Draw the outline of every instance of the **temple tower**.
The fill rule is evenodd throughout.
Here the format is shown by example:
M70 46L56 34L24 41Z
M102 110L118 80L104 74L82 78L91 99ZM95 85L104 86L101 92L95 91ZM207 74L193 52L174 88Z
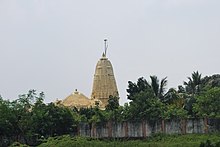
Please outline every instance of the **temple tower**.
M113 68L111 63L106 56L106 52L107 48L106 41L108 40L105 40L105 51L102 56L98 62L96 66L93 82L93 85L91 97L93 99L100 100L102 103L100 107L104 108L108 103L108 100L110 95L119 97L119 95L117 87L116 82L114 75Z

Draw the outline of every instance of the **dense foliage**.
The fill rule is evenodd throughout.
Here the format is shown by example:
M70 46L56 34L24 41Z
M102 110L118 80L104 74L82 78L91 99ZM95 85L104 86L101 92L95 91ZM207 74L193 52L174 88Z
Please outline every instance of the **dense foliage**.
M206 116L210 117L219 118L220 110L220 97L219 93L220 87L220 75L207 76L203 78L201 74L197 71L198 72L193 72L191 77L188 77L188 81L184 81L183 85L179 85L177 91L175 88L171 88L166 92L167 77L165 77L160 82L156 76L150 76L150 83L142 77L137 80L137 83L129 81L127 90L128 94L128 99L131 100L127 109L127 119L133 119L135 115L135 119L150 119L154 120L158 119L177 118L198 117L202 117Z
M101 140L88 138L76 137L72 137L68 135L57 137L50 138L46 140L38 147L46 147L50 146L50 147L54 146L61 147L70 147L74 146L87 147L135 147L185 147L219 147L220 143L219 138L220 136L215 134L207 135L197 135L193 134L185 135L173 135L155 134L155 135L145 140L110 140L112 141L106 140Z
M98 105L93 108L69 109L64 107L58 106L53 103L45 104L44 102L44 93L38 93L34 90L30 90L27 94L19 95L18 99L13 101L5 100L0 96L0 146L8 145L16 141L31 145L35 145L39 144L41 140L45 138L67 134L72 134L77 133L77 129L78 123L84 122L92 124L97 123L101 123L109 121L140 121L146 119L153 123L161 119L182 119L192 117L203 117L220 118L220 75L206 76L203 79L201 74L198 72L193 72L191 77L176 89L174 87L167 90L167 76L160 81L156 76L150 76L150 82L141 76L136 82L128 81L127 97L130 103L125 103L124 106L120 106L118 100L120 99L117 97L110 96L105 110L100 110Z
M18 99L12 102L6 101L0 98L0 146L4 146L9 144L15 141L20 141L27 144L34 145L36 144L38 139L47 137L72 133L76 126L76 118L74 112L66 108L56 106L52 103L48 104L43 103L44 94L41 92L38 96L35 90L29 90L28 94L20 95Z

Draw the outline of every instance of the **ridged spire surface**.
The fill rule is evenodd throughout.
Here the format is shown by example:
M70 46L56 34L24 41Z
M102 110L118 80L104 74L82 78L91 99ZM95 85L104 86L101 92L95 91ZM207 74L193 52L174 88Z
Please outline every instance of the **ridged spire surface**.
M100 107L104 107L107 105L108 101L110 95L115 96L119 96L115 78L114 75L113 68L111 63L106 56L102 56L98 62L96 66L93 83L93 85L91 97L93 99L97 99L101 101L102 102L102 106Z

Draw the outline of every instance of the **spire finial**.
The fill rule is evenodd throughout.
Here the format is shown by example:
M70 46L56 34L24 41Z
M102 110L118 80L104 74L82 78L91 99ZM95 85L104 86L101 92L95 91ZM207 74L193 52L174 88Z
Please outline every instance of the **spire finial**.
M107 39L104 39L105 50L104 55L106 57L108 45L107 44Z

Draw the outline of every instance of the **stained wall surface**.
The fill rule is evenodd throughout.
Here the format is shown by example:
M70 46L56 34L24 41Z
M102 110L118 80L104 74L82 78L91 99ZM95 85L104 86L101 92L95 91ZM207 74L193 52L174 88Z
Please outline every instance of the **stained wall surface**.
M220 132L220 119L206 119L200 118L202 119L191 119L181 120L177 119L169 120L160 120L156 122L150 122L146 120L144 120L140 122L108 122L100 124L93 124L91 125L83 123L79 124L79 135L88 137L99 138L144 138L150 136L155 133L176 134L187 134L196 133L200 134L207 133Z

